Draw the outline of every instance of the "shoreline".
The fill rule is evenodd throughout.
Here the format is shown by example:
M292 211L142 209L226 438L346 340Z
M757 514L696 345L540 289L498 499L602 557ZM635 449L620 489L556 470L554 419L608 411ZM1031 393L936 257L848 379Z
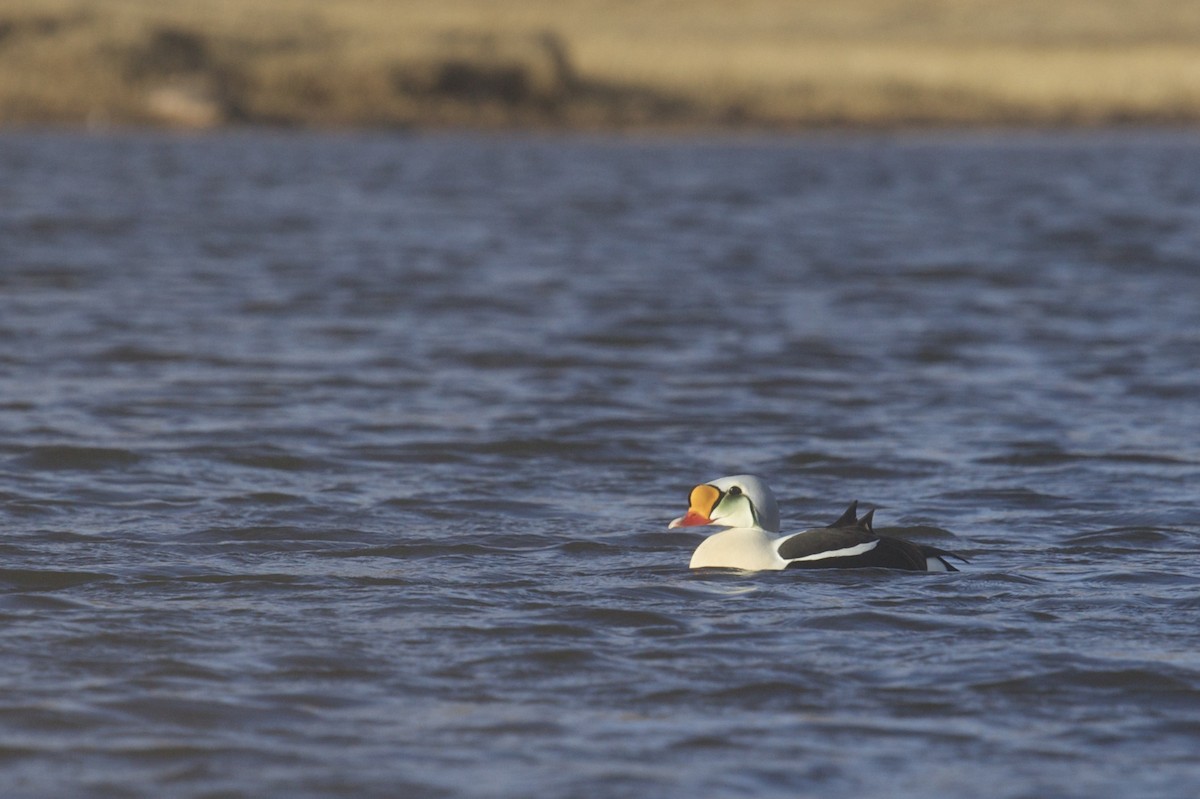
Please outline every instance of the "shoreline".
M1126 122L1111 125L1059 126L1023 124L1001 125L960 125L873 127L801 127L785 129L688 127L667 130L651 128L591 129L516 127L504 128L436 127L328 127L232 124L200 128L157 125L115 125L93 126L40 124L0 126L0 139L44 138L145 138L149 140L178 141L261 136L287 138L360 138L364 140L454 140L483 142L509 140L613 143L655 145L738 145L772 147L799 143L834 146L868 142L884 142L893 144L941 142L946 143L987 141L1018 146L1023 142L1045 142L1057 140L1096 139L1117 142L1139 139L1199 141L1200 124L1162 124Z
M629 5L624 16L604 13L617 1L571 4L518 0L501 11L480 0L406 0L403 19L372 0L345 0L332 10L314 0L263 0L251 10L217 0L161 8L154 0L112 0L100 7L80 0L0 0L0 130L113 128L207 130L249 127L314 130L641 133L656 135L716 135L1016 129L1063 130L1200 126L1200 41L1182 35L1177 2L1149 0L1137 15L1092 18L1086 0L1065 0L1059 18L1023 18L1039 5L1032 0L1014 0L999 18L960 18L953 4L851 0L836 10L778 0L749 0L757 15L742 15L714 0L695 0L709 15L700 21L680 13L689 4L664 2L660 13ZM894 11L886 37L876 27L885 10Z

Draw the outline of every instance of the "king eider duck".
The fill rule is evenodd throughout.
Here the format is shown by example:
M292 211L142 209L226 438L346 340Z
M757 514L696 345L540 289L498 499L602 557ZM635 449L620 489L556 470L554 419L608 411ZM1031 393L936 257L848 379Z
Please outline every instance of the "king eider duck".
M874 509L858 519L856 501L831 525L779 536L779 517L776 499L766 483L753 475L736 475L718 479L691 489L688 513L670 522L669 528L705 525L719 525L728 528L705 538L691 557L690 568L728 568L752 571L794 568L850 568L877 567L921 571L958 571L946 558L954 558L966 562L961 556L933 547L877 534L872 527Z

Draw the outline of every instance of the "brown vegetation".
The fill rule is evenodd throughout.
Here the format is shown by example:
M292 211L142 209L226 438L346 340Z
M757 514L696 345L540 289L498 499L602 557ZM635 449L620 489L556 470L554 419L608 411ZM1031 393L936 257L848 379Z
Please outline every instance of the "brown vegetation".
M1041 124L1104 124L1116 122L1193 122L1200 119L1200 5L1190 0L1061 0L846 0L842 2L771 0L662 0L652 3L629 0L363 0L189 0L0 0L0 125L168 125L202 127L233 123L336 127L548 127L569 129Z

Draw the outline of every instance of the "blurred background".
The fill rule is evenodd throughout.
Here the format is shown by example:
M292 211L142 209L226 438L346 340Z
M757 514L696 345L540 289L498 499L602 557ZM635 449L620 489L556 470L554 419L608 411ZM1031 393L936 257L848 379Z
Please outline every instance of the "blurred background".
M0 0L0 124L7 126L169 126L201 128L232 124L371 128L786 129L831 126L1087 126L1120 123L1186 124L1200 118L1200 4L1190 0L851 0L836 2L685 0L338 0L192 0Z

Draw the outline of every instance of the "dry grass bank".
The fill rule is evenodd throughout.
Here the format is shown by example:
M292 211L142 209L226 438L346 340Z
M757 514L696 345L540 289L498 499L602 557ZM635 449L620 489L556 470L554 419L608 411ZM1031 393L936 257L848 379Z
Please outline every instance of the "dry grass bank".
M230 123L332 126L568 127L573 128L740 126L785 128L828 125L997 124L1103 124L1115 122L1194 122L1200 119L1200 4L1192 0L860 0L794 2L787 0L589 0L188 0L0 0L0 125L154 124L201 127Z

